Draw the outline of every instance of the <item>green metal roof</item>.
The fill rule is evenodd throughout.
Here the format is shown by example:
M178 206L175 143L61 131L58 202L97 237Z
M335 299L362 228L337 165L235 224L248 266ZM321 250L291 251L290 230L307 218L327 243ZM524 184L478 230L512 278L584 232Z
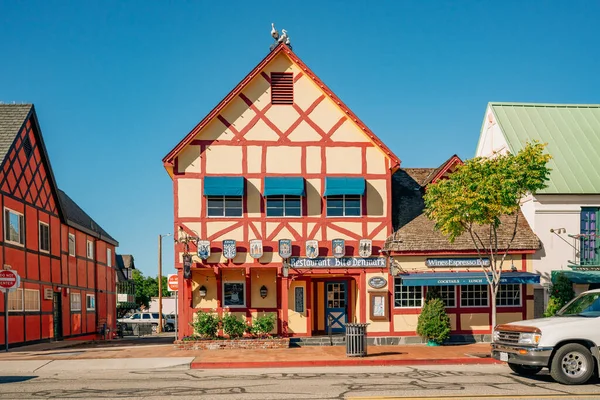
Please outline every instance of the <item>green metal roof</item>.
M515 153L521 150L528 141L536 140L548 144L546 150L553 158L547 165L552 169L547 188L537 192L541 194L600 194L600 104L548 104L526 103L489 103L490 107L505 137L511 152Z

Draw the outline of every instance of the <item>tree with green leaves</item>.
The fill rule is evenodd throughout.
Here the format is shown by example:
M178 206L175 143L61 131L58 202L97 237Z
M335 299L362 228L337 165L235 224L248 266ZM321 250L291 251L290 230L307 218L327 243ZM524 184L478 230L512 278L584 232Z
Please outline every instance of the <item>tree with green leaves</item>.
M496 326L496 298L500 282L503 264L516 236L519 219L519 211L522 199L535 193L546 186L550 171L547 165L552 156L544 152L546 145L535 141L528 144L516 154L496 154L489 158L478 157L468 160L445 179L429 185L424 196L426 216L435 222L435 227L452 242L461 235L468 234L476 250L490 288L492 305L492 326ZM511 235L498 237L500 224L509 224ZM489 265L484 265L484 257L489 259Z
M145 277L141 271L137 269L134 269L132 278L135 285L135 301L139 308L142 306L148 307L151 301L152 297L158 297L158 277ZM168 291L167 282L168 278L166 276L162 276L162 297L170 297L170 292Z

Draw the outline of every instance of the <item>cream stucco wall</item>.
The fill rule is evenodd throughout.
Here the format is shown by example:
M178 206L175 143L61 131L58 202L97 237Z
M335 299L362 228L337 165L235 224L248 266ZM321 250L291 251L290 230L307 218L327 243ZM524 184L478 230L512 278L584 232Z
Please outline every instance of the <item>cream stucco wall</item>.
M192 271L192 302L194 308L205 308L216 309L218 305L216 278L212 270ZM199 289L202 286L206 287L207 293L205 298L200 298Z
M460 318L462 330L486 330L490 329L490 317L488 313L476 313L472 314L461 314Z
M178 173L197 173L201 172L200 153L200 146L190 145L182 151L178 158Z
M267 269L257 268L252 270L251 275L251 308L277 308L277 294L276 273L276 269ZM263 299L260 294L260 288L264 285L267 289L267 297Z
M178 179L177 183L178 187L178 217L200 217L201 215L203 200L201 196L198 195L202 193L202 179Z
M398 332L412 332L416 332L418 321L418 314L393 314L394 326L394 330Z
M328 147L326 150L326 173L342 173L351 175L354 174L361 174L362 170L361 155L361 149L352 147Z
M242 173L242 148L239 146L209 146L202 156L206 156L206 172L210 174L238 174Z

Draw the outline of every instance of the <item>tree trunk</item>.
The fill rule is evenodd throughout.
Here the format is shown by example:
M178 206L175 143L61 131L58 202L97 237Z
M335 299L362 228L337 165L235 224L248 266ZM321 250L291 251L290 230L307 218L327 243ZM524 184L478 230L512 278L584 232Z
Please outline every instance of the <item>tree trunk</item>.
M491 302L492 302L491 307L491 311L492 317L491 326L492 334L496 324L496 305L497 287L496 285L492 285L490 286L491 298Z

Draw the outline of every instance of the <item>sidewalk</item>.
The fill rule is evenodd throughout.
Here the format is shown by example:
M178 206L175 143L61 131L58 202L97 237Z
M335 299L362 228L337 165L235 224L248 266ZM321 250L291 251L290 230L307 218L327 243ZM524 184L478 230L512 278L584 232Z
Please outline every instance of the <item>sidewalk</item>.
M489 357L490 343L461 344L433 347L421 345L368 346L366 357L346 357L346 346L317 346L295 347L285 349L251 350L238 349L226 350L176 350L172 344L156 344L130 345L130 342L109 341L105 344L89 344L83 343L64 349L52 347L42 350L41 347L16 349L7 353L0 353L0 371L6 371L11 364L15 366L20 362L26 368L33 368L75 370L88 369L161 368L186 365L192 369L244 368L271 368L333 366L363 366L454 364L490 364L498 362Z

